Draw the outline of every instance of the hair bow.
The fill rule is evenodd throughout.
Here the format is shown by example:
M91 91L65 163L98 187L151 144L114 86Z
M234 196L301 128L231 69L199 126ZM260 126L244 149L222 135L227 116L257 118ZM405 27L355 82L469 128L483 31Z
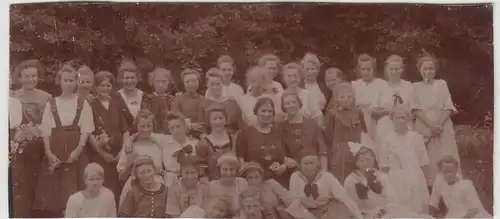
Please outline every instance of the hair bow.
M364 147L369 149L373 149L374 148L374 144L370 137L365 133L363 131L361 134L361 143L352 142L348 142L349 147L351 152L354 156L358 153L360 149Z

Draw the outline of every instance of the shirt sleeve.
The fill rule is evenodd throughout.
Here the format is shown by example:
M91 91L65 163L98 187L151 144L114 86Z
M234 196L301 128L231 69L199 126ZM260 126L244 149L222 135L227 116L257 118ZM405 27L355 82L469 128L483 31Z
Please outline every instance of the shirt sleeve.
M53 117L51 109L51 105L50 102L47 102L45 106L44 112L43 114L42 121L39 127L43 137L48 137L51 135L52 127L53 129L55 127L55 123Z
M358 204L362 201L358 198L356 190L355 185L357 182L353 176L352 177L352 174L345 179L344 186L348 196L355 202Z
M361 216L361 213L357 205L350 197L347 192L337 179L332 175L328 173L329 182L330 180L331 191L334 197L341 202L348 208L350 212L357 216ZM359 217L357 218L361 218L363 217Z
M415 138L415 142L414 142L417 152L419 161L421 166L424 166L429 165L430 162L428 157L427 150L426 150L424 138L419 134L418 133L414 133L415 135L414 140Z
M21 102L17 99L13 98L10 98L9 112L9 128L11 129L19 127L22 121L22 112L23 114L22 106Z
M75 195L77 194L73 194L68 200L66 206L65 213L65 217L68 218L76 218L78 217L77 213L79 206L79 201L77 196Z
M127 193L124 199L123 200L120 204L118 212L118 216L121 217L132 217L135 210L134 190L134 188L131 188Z
M444 97L444 102L443 109L446 110L450 110L453 112L457 112L457 109L456 109L452 100L450 92L446 82L443 80L441 80L442 86L442 90Z
M462 183L464 183L464 187L466 195L465 197L467 197L466 199L467 205L469 208L470 209L478 209L480 212L483 208L483 207L476 190L473 184L470 180L466 180Z
M422 108L419 98L418 94L418 90L419 82L412 84L411 94L412 94L410 98L410 110L421 110Z
M276 195L282 202L285 206L289 206L293 201L294 200L292 194L280 184L276 181L272 179L268 181L271 184L273 191Z
M166 211L166 213L168 216L177 217L182 214L180 204L178 199L179 187L178 187L174 185L168 188L167 200Z
M86 100L84 100L83 107L78 125L80 126L82 134L83 133L91 133L93 132L95 128L94 125L93 114L91 108L89 104Z

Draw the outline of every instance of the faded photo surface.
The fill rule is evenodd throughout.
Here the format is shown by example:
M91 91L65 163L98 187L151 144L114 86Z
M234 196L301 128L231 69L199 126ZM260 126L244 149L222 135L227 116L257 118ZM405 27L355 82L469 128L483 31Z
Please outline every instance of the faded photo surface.
M9 188L9 216L17 218L107 217L276 219L385 218L493 218L493 4L458 5L314 3L108 3L35 3L10 5Z

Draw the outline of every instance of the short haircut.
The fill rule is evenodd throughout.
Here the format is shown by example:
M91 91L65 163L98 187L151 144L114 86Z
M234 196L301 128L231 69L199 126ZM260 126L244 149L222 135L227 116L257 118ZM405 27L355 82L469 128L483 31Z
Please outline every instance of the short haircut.
M451 164L455 165L455 167L459 168L459 163L457 159L450 155L446 155L442 156L440 160L439 160L437 164L439 169L441 170L443 165L446 164Z
M94 162L92 163L87 164L84 170L84 178L88 178L86 177L92 172L97 173L100 177L104 177L104 170L102 166L97 163Z
M115 78L113 74L111 72L107 71L100 71L95 75L96 85L96 86L100 85L103 81L108 80L113 86L115 83Z
M221 55L217 60L217 67L220 67L221 63L230 63L234 68L235 64L234 59L228 55Z
M165 68L160 67L156 67L153 71L148 74L148 81L150 86L153 86L155 78L160 75L166 76L170 84L171 82L171 77L172 79L171 72L171 71Z
M281 96L281 107L283 112L286 112L284 106L284 101L286 97L291 96L295 97L295 98L297 101L299 105L299 108L302 108L303 104L302 101L299 96L296 92L289 91L285 91Z
M43 66L39 60L35 59L30 59L32 60L25 60L21 62L16 66L15 71L16 78L20 78L21 76L22 71L29 68L36 68L37 72L39 77L43 77L45 73L45 70Z
M137 125L140 121L147 120L151 120L149 121L154 122L154 114L148 109L140 109L137 115L135 121Z
M273 112L273 116L276 112L275 111L275 106L273 100L271 98L264 96L265 97L260 97L257 101L253 109L253 112L256 116L258 112L258 111L262 106L266 104L270 104L272 108Z

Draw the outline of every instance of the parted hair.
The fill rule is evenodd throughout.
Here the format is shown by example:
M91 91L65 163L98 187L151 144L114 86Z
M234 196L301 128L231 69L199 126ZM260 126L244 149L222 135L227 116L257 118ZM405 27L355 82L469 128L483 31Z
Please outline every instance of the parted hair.
M15 71L15 81L17 82L18 80L21 76L22 71L29 68L36 68L37 72L39 77L43 77L45 73L45 70L43 66L39 60L35 59L31 59L29 60L25 60L19 63L16 67L14 71Z
M257 101L253 109L253 112L256 116L258 112L258 111L262 106L266 104L270 104L273 110L273 115L275 115L275 106L273 100L271 98L264 96L265 97L260 97Z
M100 71L95 75L96 85L96 86L100 85L103 81L108 80L113 86L115 83L115 77L111 72L107 71Z
M291 96L295 97L295 98L297 101L299 105L299 109L300 107L301 109L303 104L302 101L299 96L296 92L289 91L285 91L281 96L281 107L283 112L287 112L285 111L284 102L286 97Z

